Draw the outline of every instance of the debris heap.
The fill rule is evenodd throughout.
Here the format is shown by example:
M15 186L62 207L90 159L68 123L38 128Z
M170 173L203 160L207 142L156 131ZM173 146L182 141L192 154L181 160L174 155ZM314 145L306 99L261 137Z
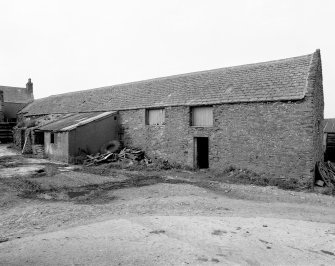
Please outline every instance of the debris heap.
M329 161L325 163L321 162L318 162L317 165L317 169L319 173L321 180L317 180L316 183L318 186L322 186L326 185L326 186L331 188L335 188L335 164Z
M145 155L144 151L139 149L133 148L123 148L121 151L117 152L113 152L99 153L95 155L87 155L86 154L87 158L84 162L84 164L88 166L93 165L104 163L115 162L119 161L128 160L140 162L144 162L146 164L150 164L151 160Z

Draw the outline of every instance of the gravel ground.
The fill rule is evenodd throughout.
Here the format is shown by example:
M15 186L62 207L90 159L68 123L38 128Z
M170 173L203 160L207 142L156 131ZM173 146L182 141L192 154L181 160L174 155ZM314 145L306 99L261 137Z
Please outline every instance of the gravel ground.
M1 175L6 168L0 168L0 243L1 241L0 261L7 261L9 265L43 265L43 260L29 260L29 254L24 251L38 252L43 245L43 239L52 239L67 235L74 241L68 248L74 248L76 241L81 238L76 228L85 228L88 232L83 243L101 242L88 227L93 226L98 234L107 228L113 240L111 245L132 246L136 254L148 252L148 260L137 261L138 257L128 261L124 258L131 255L120 252L125 257L118 257L122 265L148 265L167 264L173 254L179 254L182 261L176 258L171 265L191 264L196 265L221 263L225 265L270 265L281 261L283 265L335 265L335 198L317 193L282 190L275 187L261 187L250 185L227 184L209 178L208 173L194 173L186 171L136 172L132 171L116 170L109 176L102 176L84 173L59 165L54 165L47 161L38 163L45 168L56 167L57 171L52 170L52 175L14 176ZM145 243L155 246L151 251L147 246L140 247L134 244L127 230L134 230L134 234L143 235L138 232L150 228L146 234L155 234L156 238ZM231 250L227 250L228 242L217 243L218 237L220 240L226 233L235 242ZM259 228L264 224L277 229L265 236ZM26 247L17 253L17 260L10 261L20 245ZM121 228L119 233L109 227L109 221ZM219 245L223 252L212 253L207 250L213 247L216 251ZM248 224L254 238L248 238L246 234ZM51 250L46 250L51 266L53 257ZM63 243L62 237L49 247L55 249L58 243ZM67 258L71 255L67 251L57 250ZM18 160L17 154L9 154L6 149L6 156L13 156L13 160ZM168 238L159 230L168 230L171 234ZM88 257L81 265L92 265ZM74 265L64 260L58 265ZM243 235L236 231L238 227L244 228ZM172 249L174 244L184 251ZM142 226L133 228L134 221ZM220 228L220 218L226 224ZM175 244L172 236L178 236L178 240ZM121 227L123 223L129 223L129 227ZM266 247L272 242L271 252ZM258 244L251 248L256 238ZM21 167L28 166L25 160ZM120 240L120 231L125 235ZM311 264L306 263L306 258L311 260ZM187 229L188 223L192 229ZM197 243L195 248L191 243ZM80 254L84 259L86 254ZM243 261L236 259L244 257ZM153 223L158 219L159 224ZM35 164L36 160L29 163ZM199 235L204 230L208 231ZM156 245L161 246L161 251ZM158 254L162 259L157 259Z

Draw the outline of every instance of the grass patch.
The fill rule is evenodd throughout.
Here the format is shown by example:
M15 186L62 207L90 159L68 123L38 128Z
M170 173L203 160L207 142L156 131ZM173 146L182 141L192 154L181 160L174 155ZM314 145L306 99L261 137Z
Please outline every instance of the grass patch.
M313 188L311 181L308 183L302 181L294 178L280 178L270 174L264 173L257 173L247 169L242 169L231 165L220 171L210 170L206 173L210 175L210 179L218 182L250 185L265 186L275 186L281 189L299 191ZM81 171L93 174L107 176L114 175L117 169L125 169L131 171L157 172L171 170L194 170L189 167L184 167L176 163L170 163L165 160L155 159L152 164L147 165L143 162L127 160L115 162L92 166L83 166ZM200 182L204 187L208 182L208 175L206 176L201 176L201 181Z

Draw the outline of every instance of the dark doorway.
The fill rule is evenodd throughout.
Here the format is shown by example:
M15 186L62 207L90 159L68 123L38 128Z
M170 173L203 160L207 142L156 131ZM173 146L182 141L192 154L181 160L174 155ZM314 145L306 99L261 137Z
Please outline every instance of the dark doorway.
M333 133L327 133L326 136L326 150L324 156L324 161L328 161L335 162L335 134Z
M44 132L35 132L35 144L42 145L44 145Z
M50 135L50 143L55 143L55 137L54 133L51 132Z
M195 167L201 169L208 168L209 166L209 155L208 157L209 151L209 142L207 137L197 137L195 138L194 139L194 145L195 163Z

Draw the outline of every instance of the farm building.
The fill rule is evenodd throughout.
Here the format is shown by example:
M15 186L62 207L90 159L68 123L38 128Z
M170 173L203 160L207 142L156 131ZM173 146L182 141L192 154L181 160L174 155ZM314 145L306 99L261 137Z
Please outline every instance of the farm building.
M13 142L13 135L12 130L16 123L17 115L20 110L28 104L34 100L33 91L33 84L29 78L27 85L26 83L26 88L15 87L5 86L0 86L0 142Z
M42 144L44 154L51 159L54 160L66 162L74 162L77 157L83 154L94 154L100 151L100 148L105 144L113 140L118 139L118 124L116 112L92 112L88 113L67 114L53 119L48 119L42 123L38 124L31 129L15 129L24 135L18 133L18 136L22 138L21 142L21 146L25 151L27 144L34 153ZM30 134L33 139L33 141L25 139L30 138Z
M0 122L8 121L9 122L16 122L17 114L21 109L34 100L33 91L33 84L30 78L27 83L25 89L24 87L20 87L0 86Z
M324 157L325 161L330 161L335 162L335 119L325 119L324 126L324 149L325 153Z
M25 107L20 113L20 119L32 119L54 114L69 114L97 112L117 112L118 132L119 139L127 146L142 148L151 159L160 158L186 166L198 168L223 169L232 165L257 172L265 172L280 177L292 177L306 183L312 177L315 163L323 159L322 137L323 121L323 98L322 73L320 51L297 57L273 61L218 69L172 76L52 96L37 100Z

